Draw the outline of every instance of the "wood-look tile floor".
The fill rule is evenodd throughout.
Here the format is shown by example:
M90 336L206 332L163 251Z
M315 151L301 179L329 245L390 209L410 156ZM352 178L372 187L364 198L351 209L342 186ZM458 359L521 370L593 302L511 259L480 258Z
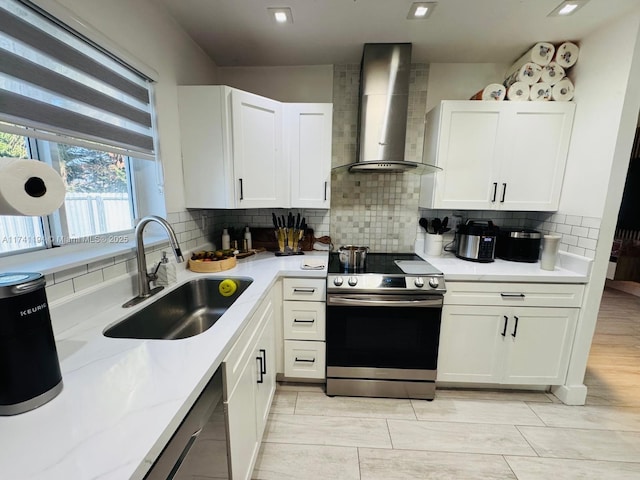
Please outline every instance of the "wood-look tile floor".
M578 407L562 405L553 395L542 392L505 392L438 389L434 402L409 400L327 397L319 385L279 385L252 478L258 480L314 479L358 480L431 479L444 480L503 479L534 480L554 478L563 479L640 480L640 297L606 287L603 298L585 380L588 390L587 405Z

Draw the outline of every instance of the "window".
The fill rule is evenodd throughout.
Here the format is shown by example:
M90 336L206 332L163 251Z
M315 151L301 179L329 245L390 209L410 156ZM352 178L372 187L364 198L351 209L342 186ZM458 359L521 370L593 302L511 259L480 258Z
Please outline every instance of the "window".
M151 190L148 185L135 189L134 170L141 170L139 162L156 161L151 80L93 42L51 16L27 0L0 0L0 156L36 159L47 163L59 172L66 186L65 202L59 210L46 217L18 217L0 216L0 254L76 243L92 236L132 229L137 212L135 199L137 190L145 193ZM159 175L159 165L155 164L154 172ZM154 200L142 199L145 206Z

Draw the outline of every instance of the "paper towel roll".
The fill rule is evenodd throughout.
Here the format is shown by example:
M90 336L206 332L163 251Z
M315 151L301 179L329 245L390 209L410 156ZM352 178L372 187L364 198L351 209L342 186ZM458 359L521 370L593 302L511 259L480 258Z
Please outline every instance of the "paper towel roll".
M500 101L504 99L506 93L506 89L503 85L495 83L490 84L482 90L481 90L469 99L472 100L479 100Z
M519 81L531 85L535 83L540 79L542 72L542 67L535 63L529 62L524 64L521 68L508 75L504 82L505 87L510 87L514 83Z
M552 93L552 87L547 83L543 82L539 82L531 86L530 95L530 99L533 101L547 101L551 100Z
M558 101L569 101L573 99L574 93L574 86L570 79L564 78L552 87L551 95L553 100Z
M565 72L564 68L559 65L554 61L543 67L541 78L540 80L553 86L563 78L565 77Z
M525 101L529 100L530 92L530 86L523 82L514 82L507 90L506 96L508 100L515 101Z
M56 210L63 202L66 194L64 182L58 173L50 166L40 161L11 158L0 158L0 215L40 216L49 214Z
M578 60L579 48L578 46L571 42L565 42L560 45L557 50L555 56L555 62L565 69L572 67Z
M507 71L507 78L520 69L527 63L534 63L541 66L544 66L550 63L554 59L555 48L552 43L542 42L537 43L517 60L512 65Z

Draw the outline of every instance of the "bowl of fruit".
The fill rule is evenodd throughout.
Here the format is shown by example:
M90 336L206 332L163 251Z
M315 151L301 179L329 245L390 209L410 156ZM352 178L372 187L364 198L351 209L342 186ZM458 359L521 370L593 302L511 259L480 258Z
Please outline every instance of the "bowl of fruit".
M188 262L189 269L192 271L202 273L209 273L218 272L231 269L236 266L235 250L231 249L224 249L226 250L204 251L194 252Z

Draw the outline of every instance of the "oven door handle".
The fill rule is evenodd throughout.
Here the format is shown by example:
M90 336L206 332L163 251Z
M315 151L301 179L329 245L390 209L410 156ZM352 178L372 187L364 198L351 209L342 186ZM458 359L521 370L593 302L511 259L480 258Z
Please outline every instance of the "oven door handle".
M398 299L398 297L390 298L384 298L384 295L374 296L328 296L327 301L328 305L352 306L395 306L435 308L441 308L443 305L443 298L438 295L433 298L414 298L410 297L406 299Z

